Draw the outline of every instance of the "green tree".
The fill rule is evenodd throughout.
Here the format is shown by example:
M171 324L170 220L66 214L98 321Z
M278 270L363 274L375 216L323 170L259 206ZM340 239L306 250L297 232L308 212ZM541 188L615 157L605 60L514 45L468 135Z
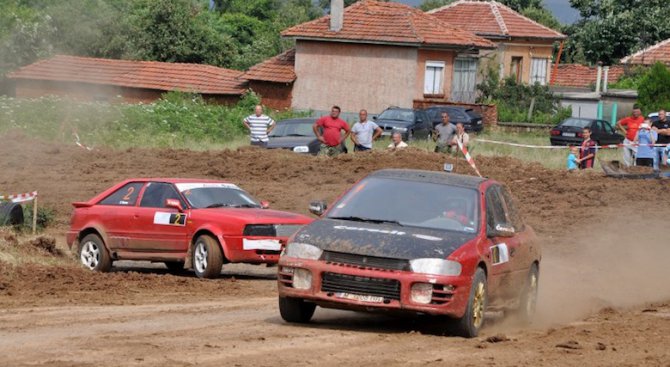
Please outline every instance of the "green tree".
M419 6L420 9L425 12L442 7L451 3L455 1L453 0L424 0Z
M547 27L551 28L555 30L560 31L562 27L560 23L553 15L550 11L545 8L541 7L540 8L534 7L524 8L521 12L521 14Z
M497 1L509 7L518 12L522 12L524 9L531 8L543 9L542 0L499 0Z
M663 63L655 63L648 71L645 76L643 76L639 83L638 90L638 103L640 104L644 111L657 111L660 109L670 109L670 88L667 87L670 85L670 71Z

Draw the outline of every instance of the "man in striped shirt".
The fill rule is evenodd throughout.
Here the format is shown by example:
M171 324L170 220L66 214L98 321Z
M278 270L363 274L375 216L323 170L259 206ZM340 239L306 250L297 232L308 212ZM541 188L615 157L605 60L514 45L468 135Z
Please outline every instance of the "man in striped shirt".
M271 118L263 113L263 108L260 104L255 107L255 113L245 118L243 121L244 126L250 131L250 135L251 145L262 146L267 145L269 139L268 134L275 128L275 121Z

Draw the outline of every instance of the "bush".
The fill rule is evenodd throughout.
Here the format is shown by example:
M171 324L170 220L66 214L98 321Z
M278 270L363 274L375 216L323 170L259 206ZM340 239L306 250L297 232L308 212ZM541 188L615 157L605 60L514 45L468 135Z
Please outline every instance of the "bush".
M670 109L670 71L666 66L659 62L658 62L652 66L642 78L639 83L638 92L638 102L644 111L657 111L660 109Z
M44 229L48 227L54 223L56 217L56 213L53 209L44 207L42 206L38 206L37 211L37 229L40 230ZM32 230L33 214L33 207L32 202L31 204L23 205L24 223L22 229L25 230Z

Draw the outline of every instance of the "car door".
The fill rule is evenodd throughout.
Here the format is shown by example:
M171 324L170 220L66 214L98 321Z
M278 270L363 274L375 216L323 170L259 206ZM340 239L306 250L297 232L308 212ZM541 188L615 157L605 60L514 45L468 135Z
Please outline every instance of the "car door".
M591 135L592 133L591 139L595 141L600 145L608 144L607 142L608 138L603 128L603 121L599 120L596 120L591 123Z
M498 185L492 185L487 189L485 194L486 206L486 220L487 226L488 248L484 249L485 255L489 261L489 274L488 283L489 289L492 299L504 299L510 297L510 289L509 284L513 282L512 273L512 265L510 261L510 249L518 246L513 237L506 237L491 235L498 226L510 226L509 221L507 217L505 205Z
M513 283L517 285L525 283L532 261L533 245L531 235L522 218L514 200L508 189L500 185L499 190L504 201L506 213L509 223L514 227L514 236L509 238L507 242L509 246L510 263L512 275ZM510 291L512 294L520 292L521 288L514 285Z
M95 207L95 212L98 214L96 220L100 222L106 234L106 245L110 251L117 249L128 247L132 229L132 220L138 200L140 192L145 183L143 182L129 182L99 202Z
M606 143L603 144L618 144L622 142L623 140L623 136L619 134L617 134L611 124L605 121L602 121L602 126L603 132L606 137Z
M422 111L416 111L414 115L415 117L414 137L420 139L428 139L429 134L433 129L429 128L430 120L426 114Z
M172 183L158 182L149 182L143 190L139 205L136 209L133 218L133 225L134 229L131 244L133 251L160 252L187 252L189 239L188 232L188 221L189 211L180 212L173 208L167 208L165 204L167 199L176 199L180 201L182 207L186 209L186 204Z

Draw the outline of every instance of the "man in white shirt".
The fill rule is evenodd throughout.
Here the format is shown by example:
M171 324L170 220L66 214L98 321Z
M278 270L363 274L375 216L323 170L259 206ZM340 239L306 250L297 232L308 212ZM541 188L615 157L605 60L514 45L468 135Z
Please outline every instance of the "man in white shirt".
M260 104L255 107L255 113L246 117L243 121L244 126L249 130L251 145L263 146L267 145L268 139L269 141L268 134L275 128L275 123L273 119L268 116L263 114L263 108Z
M374 121L369 121L367 111L363 109L359 113L359 121L354 124L351 130L352 134L350 135L351 139L354 144L354 151L368 151L372 149L372 143L382 134L382 130Z
M403 140L402 142L402 135L398 132L394 132L392 136L392 142L387 148L387 150L392 151L402 150L408 147L408 143L407 145Z

